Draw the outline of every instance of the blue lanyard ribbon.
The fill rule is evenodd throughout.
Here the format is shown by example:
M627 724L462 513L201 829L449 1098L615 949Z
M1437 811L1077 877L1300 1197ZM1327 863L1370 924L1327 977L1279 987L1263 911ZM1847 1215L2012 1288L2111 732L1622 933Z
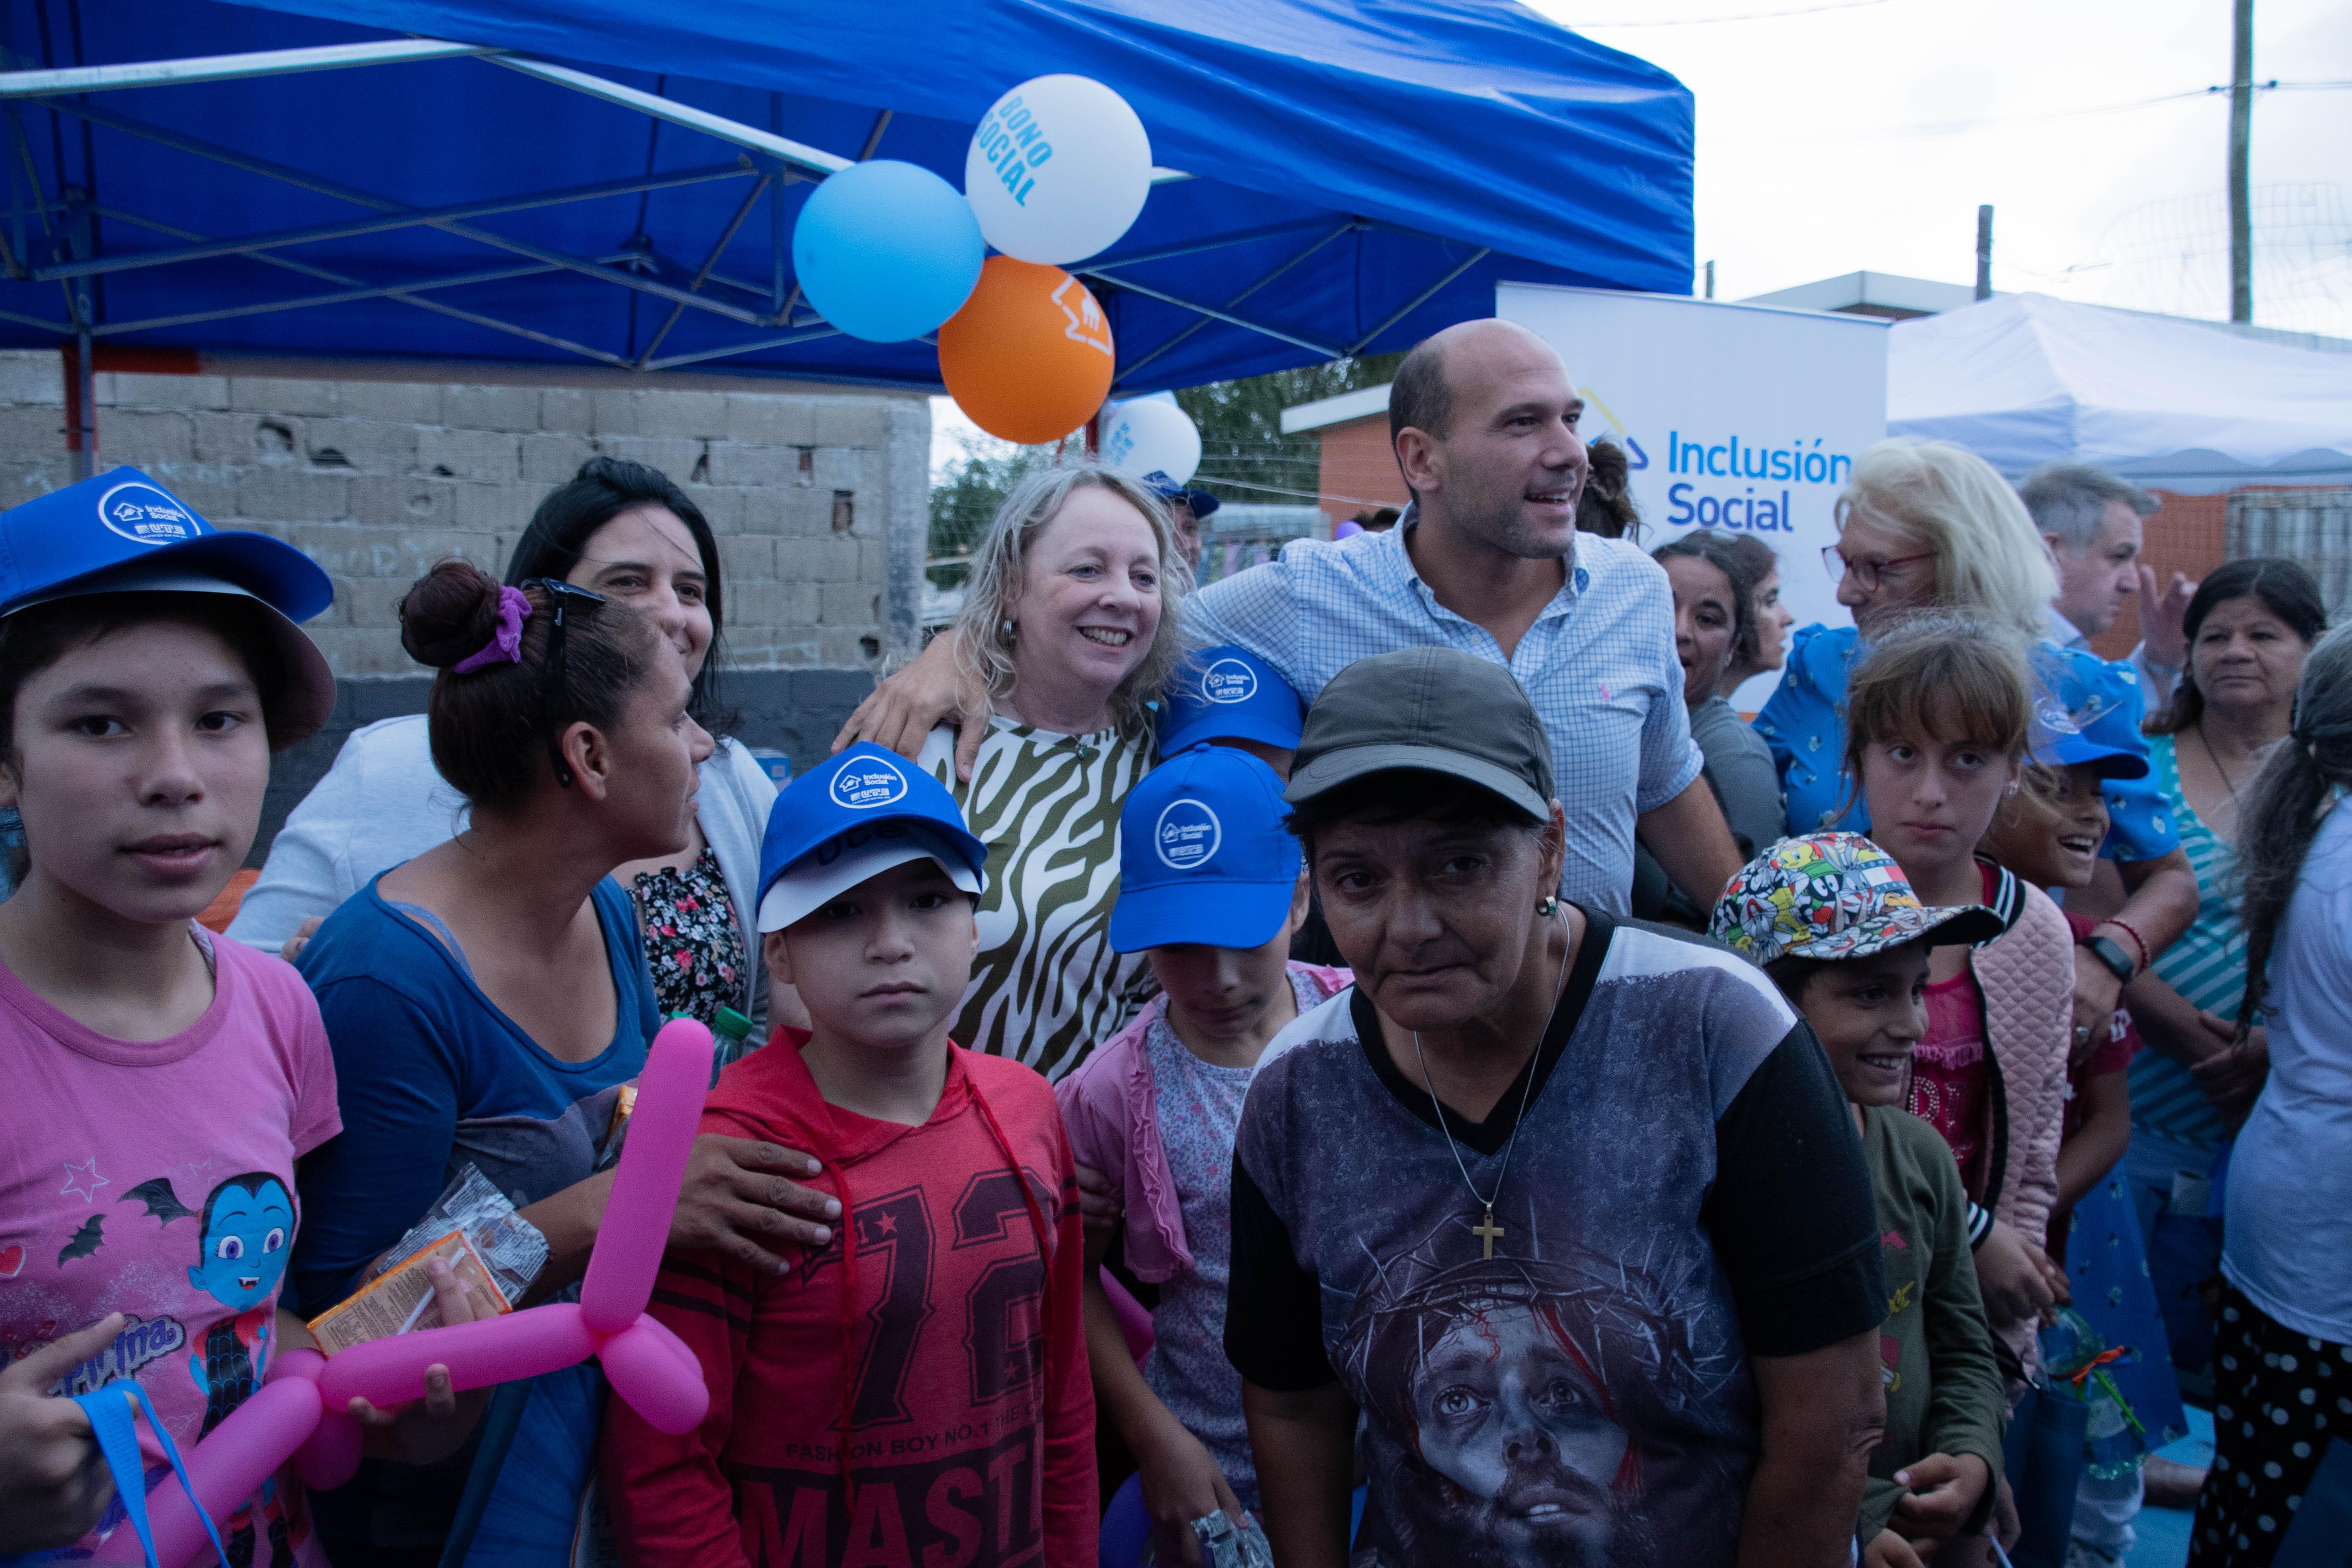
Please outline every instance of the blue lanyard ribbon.
M153 1410L144 1388L133 1378L123 1378L91 1393L72 1396L87 1412L97 1445L107 1462L128 1518L142 1544L146 1568L163 1568L157 1562L147 1510L145 1469L136 1431L136 1413L143 1411L160 1447L205 1529L221 1563L227 1563L227 1555L214 1523L195 1494L173 1437Z

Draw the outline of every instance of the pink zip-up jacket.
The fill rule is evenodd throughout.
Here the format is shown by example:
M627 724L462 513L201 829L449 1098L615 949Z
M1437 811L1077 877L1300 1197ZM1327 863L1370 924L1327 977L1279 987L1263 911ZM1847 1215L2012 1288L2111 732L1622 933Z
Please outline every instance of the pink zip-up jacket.
M1161 1284L1192 1268L1194 1260L1184 1231L1179 1198L1160 1133L1156 1088L1145 1047L1146 1033L1166 1012L1164 993L1055 1086L1076 1162L1110 1177L1126 1216L1125 1254L1129 1268L1144 1281ZM1353 984L1350 971L1292 962L1288 973L1308 977L1325 1000Z

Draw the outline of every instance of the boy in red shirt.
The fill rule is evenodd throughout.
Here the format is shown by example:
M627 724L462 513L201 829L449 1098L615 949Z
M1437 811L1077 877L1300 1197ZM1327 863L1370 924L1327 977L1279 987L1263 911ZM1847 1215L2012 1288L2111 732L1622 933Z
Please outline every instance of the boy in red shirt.
M828 1568L846 1563L1090 1565L1097 1556L1093 1415L1080 1292L1083 1244L1070 1150L1046 1080L1018 1062L962 1050L947 1037L978 944L972 912L987 854L942 786L881 748L859 744L797 780L777 798L763 845L759 923L772 979L797 986L814 1028L779 1027L770 1046L727 1068L709 1100L702 1130L811 1151L843 1206L840 1231L775 1271L712 1252L671 1254L649 1309L695 1350L712 1394L709 1415L694 1433L666 1437L616 1402L608 1414L603 1472L624 1560L633 1564Z

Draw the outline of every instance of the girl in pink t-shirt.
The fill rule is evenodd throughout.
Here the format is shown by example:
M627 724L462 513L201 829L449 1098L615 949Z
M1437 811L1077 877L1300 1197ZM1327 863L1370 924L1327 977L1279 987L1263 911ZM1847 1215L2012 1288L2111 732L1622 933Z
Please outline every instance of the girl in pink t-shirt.
M1939 947L1930 960L1927 1032L1915 1049L1908 1091L1910 1110L1931 1122L1951 1147L1971 1201L1970 1232L1987 1315L1999 1338L2029 1361L2036 1318L2065 1292L2064 1277L2044 1251L2044 1229L2054 1196L2073 992L2072 936L2048 896L1976 854L1999 807L2019 793L2033 716L2025 651L2005 634L1977 621L1928 616L1880 637L1853 669L1847 687L1848 771L1870 812L1871 838L1898 863L1922 901L1931 907L1983 904L2001 916L2002 933L1976 947Z
M333 1067L317 1006L294 970L194 923L244 860L257 832L272 751L316 732L332 708L332 676L293 619L323 609L332 591L318 567L275 540L217 531L136 471L120 469L0 516L0 802L22 819L12 896L0 911L0 1364L48 1374L0 1376L0 1556L53 1549L85 1556L125 1518L90 1448L89 1421L63 1398L133 1378L183 1454L194 1447L258 1388L282 1350L312 1342L279 1294L299 1216L296 1161L340 1131ZM233 1559L270 1565L322 1561L289 1472L215 1520ZM447 1426L446 1376L428 1411L362 1414L379 1447ZM172 1485L157 1443L141 1423L149 1484ZM458 1286L443 1292L463 1319L477 1315Z

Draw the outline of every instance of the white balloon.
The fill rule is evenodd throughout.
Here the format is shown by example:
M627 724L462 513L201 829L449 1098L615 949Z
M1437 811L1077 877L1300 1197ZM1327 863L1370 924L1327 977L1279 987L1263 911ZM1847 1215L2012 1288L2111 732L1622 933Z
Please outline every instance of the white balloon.
M1032 79L1000 98L980 122L968 150L965 193L989 244L1005 254L1031 263L1062 266L1096 255L1116 242L1136 220L1150 192L1152 161L1147 132L1133 110L1118 93L1090 78L1060 74Z
M1145 398L1117 405L1100 429L1099 445L1100 460L1107 466L1138 477L1158 471L1178 484L1189 482L1200 465L1202 448L1199 429L1176 403Z

